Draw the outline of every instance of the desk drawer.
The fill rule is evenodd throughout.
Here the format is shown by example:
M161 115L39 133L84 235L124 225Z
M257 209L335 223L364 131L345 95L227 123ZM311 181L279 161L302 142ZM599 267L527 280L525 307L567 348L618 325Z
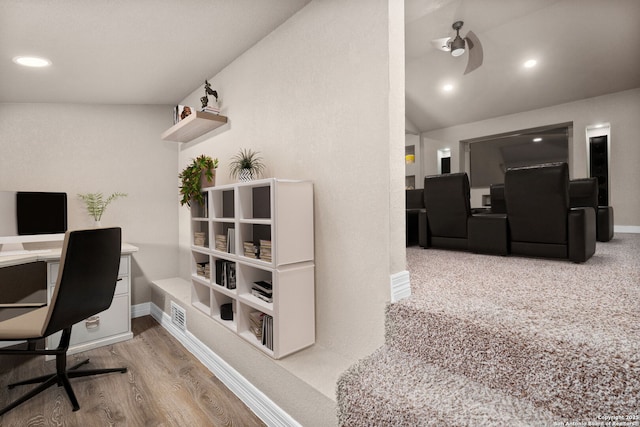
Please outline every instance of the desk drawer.
M57 281L59 271L60 263L58 262L49 262L48 265L48 285L55 285ZM129 272L129 264L127 256L122 256L120 259L119 269L118 276L120 277L124 276L128 276Z
M125 333L129 332L129 316L128 295L114 297L110 308L102 312L83 321L73 325L70 342L70 346L96 341L114 335ZM57 333L47 338L47 346L54 349L59 343L61 333Z

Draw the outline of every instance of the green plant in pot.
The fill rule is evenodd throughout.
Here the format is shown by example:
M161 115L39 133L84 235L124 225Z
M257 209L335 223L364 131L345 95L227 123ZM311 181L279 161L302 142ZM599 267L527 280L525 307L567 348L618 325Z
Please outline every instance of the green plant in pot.
M202 193L202 187L215 186L215 170L218 166L218 158L213 159L209 156L203 154L193 159L191 163L183 169L179 176L181 180L180 193L182 197L180 201L181 205L186 205L191 206L192 199L201 205L204 205L204 197Z
M232 159L230 166L230 176L237 179L242 182L250 181L259 177L265 169L265 165L262 162L262 158L258 156L258 153L250 149L241 149Z

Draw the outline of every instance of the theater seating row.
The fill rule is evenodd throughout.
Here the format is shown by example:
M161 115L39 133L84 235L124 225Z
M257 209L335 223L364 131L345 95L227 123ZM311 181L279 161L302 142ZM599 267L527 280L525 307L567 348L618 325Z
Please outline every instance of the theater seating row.
M417 229L419 244L424 247L465 250L481 253L506 255L511 254L526 256L568 259L577 263L585 262L595 253L596 239L596 221L598 225L598 240L605 241L610 240L613 234L613 212L610 207L604 208L597 207L597 184L592 180L576 180L570 183L567 163L554 163L528 167L508 169L505 175L505 184L491 187L492 207L490 211L475 213L471 210L469 181L466 172L425 177L423 195L423 209L416 207L410 210L407 198L407 231L416 232L415 216L418 215ZM414 199L411 206L418 205ZM417 193L412 196L417 199Z

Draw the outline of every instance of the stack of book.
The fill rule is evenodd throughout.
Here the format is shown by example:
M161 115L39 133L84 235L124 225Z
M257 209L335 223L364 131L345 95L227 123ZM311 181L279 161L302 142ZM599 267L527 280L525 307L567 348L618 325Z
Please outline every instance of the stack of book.
M235 262L223 260L215 260L216 276L216 284L225 287L229 289L236 289L236 266Z
M258 340L262 342L263 324L264 313L257 311L253 311L249 313L250 321L249 330L255 335Z
M269 240L260 240L259 257L264 261L268 262L272 262L272 250L271 241Z
M257 258L256 251L256 246L250 241L246 241L243 243L244 249L244 256L250 258L256 259Z
M215 249L219 251L226 252L227 250L227 239L226 235L218 234L216 235L215 236Z
M251 294L260 299L266 302L271 303L273 302L273 298L272 283L265 281L258 281L253 283L251 291Z
M205 246L206 238L206 233L204 232L194 232L194 245L199 246Z
M199 276L205 277L207 279L211 278L210 277L210 264L207 260L207 262L201 262L196 264L197 274Z
M207 105L206 107L202 108L202 111L205 112L214 114L218 115L220 113L220 109L219 106L215 105Z
M273 350L273 317L265 314L264 313L262 327L263 325L262 338L262 344L266 346L268 349Z

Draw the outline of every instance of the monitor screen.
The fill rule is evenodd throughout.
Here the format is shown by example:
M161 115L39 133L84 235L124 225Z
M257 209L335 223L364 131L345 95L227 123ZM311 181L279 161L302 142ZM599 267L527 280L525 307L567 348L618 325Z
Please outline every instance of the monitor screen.
M17 227L18 235L34 235L64 233L67 229L67 197L66 193L47 192L16 192L16 209Z

